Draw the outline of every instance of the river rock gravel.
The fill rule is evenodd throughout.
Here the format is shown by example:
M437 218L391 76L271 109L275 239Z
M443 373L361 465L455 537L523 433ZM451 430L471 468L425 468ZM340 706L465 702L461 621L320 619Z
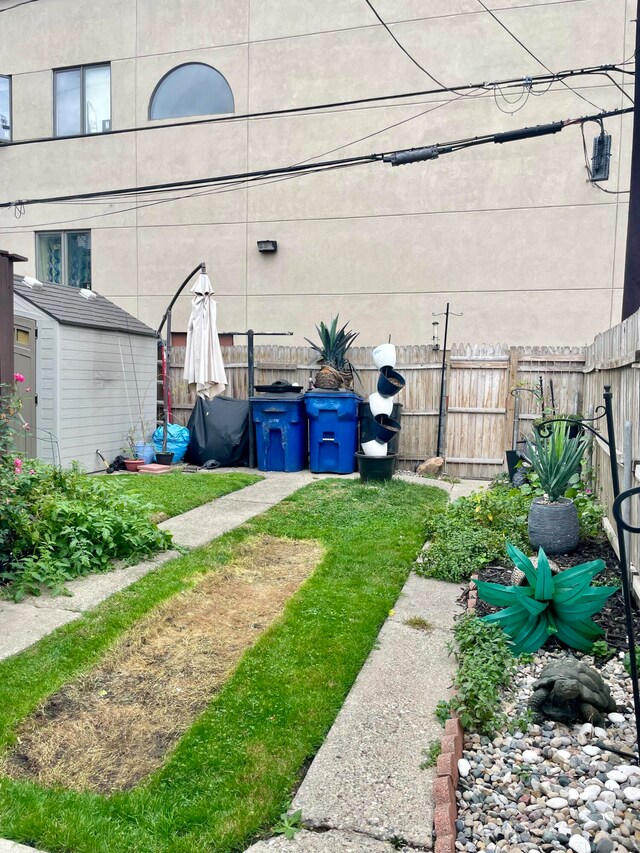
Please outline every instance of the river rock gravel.
M537 726L527 716L527 703L532 691L531 686L544 666L558 657L559 652L542 652L533 656L532 661L519 667L510 693L504 697L503 705L506 716L505 728L493 738L467 732L462 765L466 773L460 777L457 794L458 806L456 849L469 852L542 853L558 850L572 850L576 853L622 853L640 850L640 768L634 763L635 731L631 685L620 654L598 668L617 705L617 711L609 715L603 728L588 723L571 726L549 721ZM628 759L607 750L607 745L631 754ZM585 663L593 665L592 657L584 656Z

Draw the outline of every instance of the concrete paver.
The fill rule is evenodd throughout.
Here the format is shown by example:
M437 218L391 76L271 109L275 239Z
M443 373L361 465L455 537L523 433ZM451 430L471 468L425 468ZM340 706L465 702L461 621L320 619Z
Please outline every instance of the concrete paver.
M280 836L258 842L247 849L246 853L299 853L344 853L392 853L396 849L390 843L381 841L358 833L331 831L319 833L302 830L296 834L292 840L286 839Z
M54 630L78 618L80 613L62 609L47 610L36 607L30 602L22 602L18 604L7 601L0 601L0 660L12 656L30 646Z
M398 601L393 616L386 621L379 636L378 647L372 652L360 673L341 711L294 798L292 810L302 809L303 823L312 827L356 832L382 840L403 839L411 845L429 848L432 844L432 811L431 786L436 771L420 768L429 741L441 737L442 730L434 715L437 701L448 698L455 665L447 650L454 616L459 610L456 600L462 591L461 587L411 575ZM411 615L427 619L434 627L429 631L421 631L404 624Z
M0 853L42 853L42 851L38 851L34 848L30 847L14 842L0 839Z

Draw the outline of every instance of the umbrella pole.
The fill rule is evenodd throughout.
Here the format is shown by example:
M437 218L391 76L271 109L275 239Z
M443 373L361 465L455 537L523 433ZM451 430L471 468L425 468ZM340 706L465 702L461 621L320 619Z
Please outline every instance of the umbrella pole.
M166 328L167 342L165 346L165 373L163 387L163 401L164 405L163 420L163 438L162 447L163 453L167 453L168 427L169 388L169 379L170 375L169 370L171 350L171 326L172 312L170 307L166 318Z
M250 328L247 332L248 389L249 411L249 467L254 468L256 465L255 442L255 437L251 409L251 398L254 394L254 330Z

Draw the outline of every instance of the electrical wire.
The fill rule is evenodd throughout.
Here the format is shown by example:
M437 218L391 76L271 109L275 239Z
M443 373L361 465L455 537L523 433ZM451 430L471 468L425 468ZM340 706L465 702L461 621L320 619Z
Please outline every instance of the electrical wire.
M485 4L482 0L476 0L479 4L518 44L537 62L548 72L553 75L552 70L522 42ZM602 108L565 83L564 80L560 80L565 87L586 102L597 109L602 110Z
M22 2L17 3L13 5L0 10L0 13L6 12L21 6L27 5L34 2L38 2L38 0L22 0Z
M373 104L382 105L388 102L441 94L456 94L481 90L486 90L489 85L497 84L504 88L520 88L525 80L530 80L532 84L543 84L557 81L561 82L566 78L596 74L607 72L629 73L615 64L604 64L584 68L564 70L560 72L506 79L498 81L471 83L457 86L408 92L295 107L240 114L227 114L213 117L180 122L171 122L116 129L104 133L94 134L75 134L62 137L55 136L16 140L8 143L8 147L66 141L77 139L98 139L130 133L138 133L173 128L182 128L202 125L232 123L240 121L269 119Z
M633 107L617 109L575 119L567 119L535 127L470 137L434 145L383 153L374 153L335 160L324 161L217 176L143 186L58 196L20 200L0 203L0 209L31 206L38 204L73 201L81 199L97 199L128 195L153 194L175 189L195 189L258 177L267 177L310 172L314 170L328 170L381 161L396 164L436 158L441 155L488 143L502 143L557 132L567 126L633 112Z
M388 25L382 18L369 0L365 0L365 2L380 23L391 37L396 44L411 61L416 66L432 80L438 85L444 87L444 85L438 80L423 66L415 59L396 37Z

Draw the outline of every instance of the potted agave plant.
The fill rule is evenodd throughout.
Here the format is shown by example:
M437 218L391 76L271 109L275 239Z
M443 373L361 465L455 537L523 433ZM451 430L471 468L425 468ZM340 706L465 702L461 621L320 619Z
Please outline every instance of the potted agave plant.
M320 344L315 343L306 337L305 339L318 354L317 362L321 366L315 377L315 387L326 390L338 390L342 388L351 389L353 382L354 368L346 355L359 333L347 330L348 322L338 330L338 315L327 326L323 321L316 327L320 340Z
M572 500L564 496L571 481L578 472L586 447L586 439L580 436L570 437L568 424L556 422L549 424L548 431L534 429L532 437L527 440L526 454L537 476L544 495L533 500L528 514L528 529L530 542L534 549L543 548L547 554L569 553L577 547L579 539L579 522L576 508Z

